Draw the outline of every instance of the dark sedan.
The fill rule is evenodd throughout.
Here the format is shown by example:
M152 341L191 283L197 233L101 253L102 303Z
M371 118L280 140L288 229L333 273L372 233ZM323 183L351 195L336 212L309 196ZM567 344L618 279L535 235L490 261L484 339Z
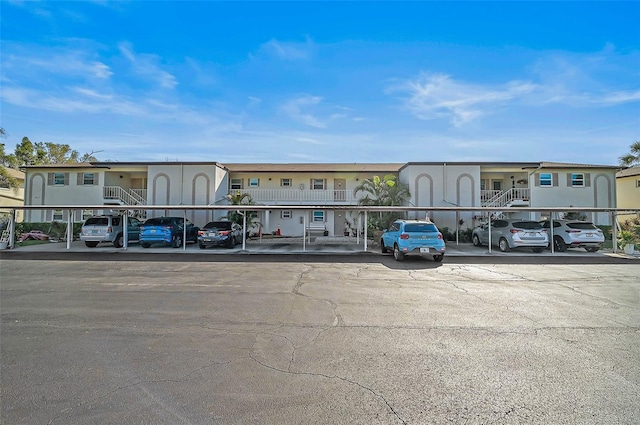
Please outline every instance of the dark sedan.
M229 248L233 248L238 243L242 240L242 228L236 223L229 221L212 221L203 226L198 232L198 244L201 249L211 246L224 246Z

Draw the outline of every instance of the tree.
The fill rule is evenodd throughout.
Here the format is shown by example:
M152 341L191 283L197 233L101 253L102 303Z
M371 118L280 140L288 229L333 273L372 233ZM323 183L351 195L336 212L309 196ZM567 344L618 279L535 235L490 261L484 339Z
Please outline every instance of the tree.
M354 189L354 197L362 192L365 195L358 200L358 205L365 206L403 206L411 195L408 188L405 184L397 181L395 175L387 175L382 178L379 176L375 175L371 178L362 180L364 181ZM369 227L375 229L381 230L388 227L394 220L402 216L402 214L397 212L378 212L378 215L372 215L369 221Z
M640 141L636 141L631 144L630 148L630 152L624 155L619 158L621 166L629 167L640 166Z
M225 218L243 227L244 215L246 215L246 221L247 229L259 224L256 220L258 214L254 211L240 211L234 210L229 212ZM248 193L242 193L238 192L232 196L231 194L227 195L227 199L231 202L232 205L254 205L255 203L252 198Z
M3 187L7 186L11 188L15 188L19 187L19 182L11 174L10 175L6 167L10 164L6 163L5 159L4 142L0 146L0 187ZM0 137L5 139L6 135L4 128L0 127Z

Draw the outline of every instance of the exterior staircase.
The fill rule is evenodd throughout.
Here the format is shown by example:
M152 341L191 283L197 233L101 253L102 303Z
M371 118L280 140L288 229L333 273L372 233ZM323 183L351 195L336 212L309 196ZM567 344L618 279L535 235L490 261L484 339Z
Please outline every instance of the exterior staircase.
M119 186L104 186L103 191L103 198L105 202L116 202L120 205L127 205L131 206L140 205L146 205L146 189L131 189L127 190ZM132 210L131 213L135 216L141 218L146 218L146 210Z
M481 199L481 206L486 207L495 207L496 211L491 214L492 219L505 217L504 216L503 212L498 210L505 207L525 207L530 205L529 201L530 197L530 188L512 188L502 191L483 191L483 195Z

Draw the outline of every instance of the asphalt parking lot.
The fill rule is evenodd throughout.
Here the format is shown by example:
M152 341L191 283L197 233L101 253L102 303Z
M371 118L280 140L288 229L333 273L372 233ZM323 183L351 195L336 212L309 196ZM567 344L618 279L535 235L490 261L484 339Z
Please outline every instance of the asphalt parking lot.
M13 250L0 256L0 337L2 404L0 422L10 424L152 423L157 424L488 424L637 424L640 419L640 261L609 254L525 255L481 254L447 256L443 264L420 258L397 262L391 257L372 252L273 255L261 253L230 255L189 246L187 250L160 248L156 251L128 250Z

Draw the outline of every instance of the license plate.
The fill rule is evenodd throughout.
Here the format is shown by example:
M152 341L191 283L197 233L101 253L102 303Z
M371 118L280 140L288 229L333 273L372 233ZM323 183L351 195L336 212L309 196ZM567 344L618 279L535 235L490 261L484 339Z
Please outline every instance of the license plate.
M93 234L99 233L98 232L98 230L96 229L94 229L90 232Z
M595 234L589 233L585 235L588 237L593 237L594 235Z
M420 250L421 253L429 253L430 249L427 247L421 247Z
M156 230L155 229L151 229L150 232L152 233L156 233Z

